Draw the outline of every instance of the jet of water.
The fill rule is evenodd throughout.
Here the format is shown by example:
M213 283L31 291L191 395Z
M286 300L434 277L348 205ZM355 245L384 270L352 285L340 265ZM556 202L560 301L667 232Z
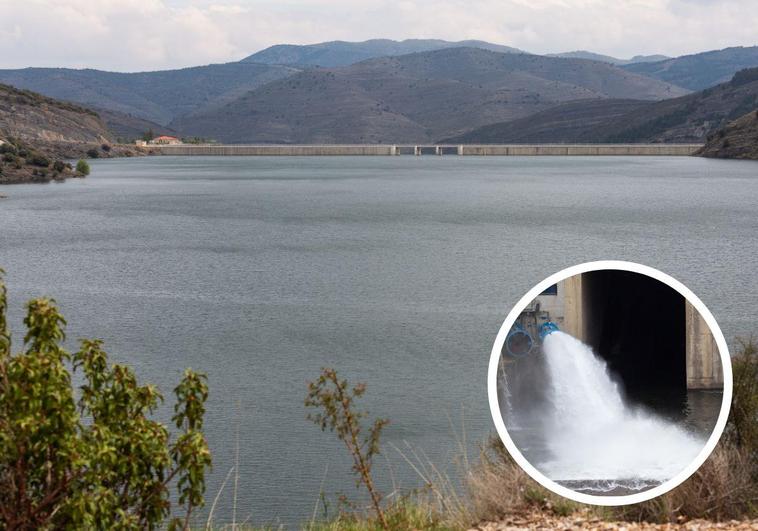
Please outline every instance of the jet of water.
M548 400L549 409L542 429L552 458L535 466L555 481L624 480L631 484L642 482L663 482L676 475L694 459L704 446L704 442L678 426L645 411L627 406L618 385L611 377L605 362L596 356L586 344L563 332L553 332L544 339L543 347L549 379Z

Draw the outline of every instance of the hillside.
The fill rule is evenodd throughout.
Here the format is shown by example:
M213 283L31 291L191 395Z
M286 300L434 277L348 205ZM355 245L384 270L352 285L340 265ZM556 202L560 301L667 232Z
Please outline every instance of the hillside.
M545 143L577 143L592 142L596 134L596 128L611 120L637 111L649 105L647 101L624 99L599 99L568 102L514 121L487 125L459 136L440 140L440 143L471 144Z
M133 156L139 154L133 147L113 144L111 133L96 112L71 103L56 100L27 90L22 90L0 83L0 184L35 182L45 182L84 175L65 160L70 159L93 157Z
M241 62L252 62L266 64L333 67L338 66L345 66L373 58L402 55L458 47L470 47L505 53L522 53L518 49L506 46L473 40L455 42L433 39L410 39L399 41L384 39L373 39L361 42L332 41L308 45L295 45L285 44L272 46L245 58Z
M563 102L582 99L615 98L657 99L681 95L685 91L669 84L627 72L610 64L576 59L560 59L526 54L500 53L472 48L453 48L370 60L346 67L307 70L288 78L265 85L226 105L208 112L200 112L175 120L169 126L186 134L215 138L221 142L312 143L378 143L428 141L455 135L489 123L520 118Z
M737 119L708 137L706 144L697 154L702 156L716 158L729 158L758 160L758 110L754 110Z
M106 109L165 125L178 116L208 106L221 104L265 83L290 75L297 70L287 67L246 63L230 63L173 70L135 73L117 73L89 69L79 70L60 68L30 68L14 70L0 70L0 82L41 93L54 98L74 102L91 107Z
M126 157L144 154L129 146L114 144L112 136L106 125L96 112L72 103L56 100L31 91L0 84L0 184L35 182L45 182L73 177L83 177L86 173L74 168L66 159Z
M731 81L702 91L677 98L655 102L577 102L564 106L556 106L523 120L490 124L449 140L471 143L497 143L538 141L547 142L656 142L691 143L704 142L708 135L758 106L758 67L737 72ZM626 105L630 105L629 112L617 113Z
M629 59L621 59L614 57L583 50L576 51L566 52L551 54L546 54L551 57L584 59L605 62L617 65L626 65L636 63L656 62L671 59L663 55L637 55Z
M739 70L758 66L758 46L750 47L734 47L684 56L651 63L637 63L624 66L628 71L652 77L695 91L700 90L728 81Z
M151 121L124 113L100 108L93 108L98 114L112 136L119 142L132 143L135 139L142 138L146 132L151 131L156 135L164 135L179 136L179 133L174 130Z
M88 142L97 143L108 142L112 140L110 133L96 112L71 103L59 101L27 90L20 90L7 85L0 84L0 133L5 137L19 138L28 141L61 142Z

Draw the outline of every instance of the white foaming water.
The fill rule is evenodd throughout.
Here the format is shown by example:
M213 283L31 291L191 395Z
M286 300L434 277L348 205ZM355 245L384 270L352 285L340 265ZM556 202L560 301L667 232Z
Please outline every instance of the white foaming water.
M559 481L588 480L624 480L632 483L648 481L662 482L671 478L683 470L703 448L705 443L674 424L643 411L632 409L625 404L618 385L611 379L604 361L595 356L589 347L566 333L554 332L545 338L543 345L550 380L548 394L552 411L545 425L546 439L553 458L537 467L550 478Z

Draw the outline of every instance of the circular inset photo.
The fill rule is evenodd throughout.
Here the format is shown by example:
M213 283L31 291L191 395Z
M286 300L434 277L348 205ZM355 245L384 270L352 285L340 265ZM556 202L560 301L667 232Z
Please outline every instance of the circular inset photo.
M620 505L648 500L671 489L695 472L713 450L725 426L731 400L732 378L727 344L710 311L687 287L660 271L634 263L607 261L577 265L555 274L534 287L510 312L493 345L488 382L490 407L500 437L518 464L533 478L552 491L576 501L601 505Z

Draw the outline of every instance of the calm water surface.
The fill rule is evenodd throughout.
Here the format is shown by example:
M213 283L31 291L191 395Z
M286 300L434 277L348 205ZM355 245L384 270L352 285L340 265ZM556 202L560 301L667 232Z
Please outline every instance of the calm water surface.
M383 490L419 485L417 476L388 443L404 448L406 443L443 468L457 453L462 417L470 451L494 429L489 415L485 378L492 340L510 307L539 280L569 265L596 259L634 260L664 270L692 288L716 315L728 339L756 331L751 312L758 289L758 214L758 163L687 158L561 157L511 158L416 157L338 158L160 158L93 161L91 177L59 184L5 187L0 202L0 265L6 269L17 343L21 334L21 304L34 295L54 295L69 321L69 348L81 337L103 337L113 358L133 365L141 378L154 382L169 394L186 365L208 372L212 392L206 424L215 464L207 489L211 500L234 462L235 432L240 431L238 515L257 523L296 523L310 517L320 492L355 494L347 460L336 440L305 420L305 385L325 365L337 367L346 377L368 383L365 405L373 413L390 418L384 453L377 464ZM227 486L216 510L219 523L231 519L231 491Z

